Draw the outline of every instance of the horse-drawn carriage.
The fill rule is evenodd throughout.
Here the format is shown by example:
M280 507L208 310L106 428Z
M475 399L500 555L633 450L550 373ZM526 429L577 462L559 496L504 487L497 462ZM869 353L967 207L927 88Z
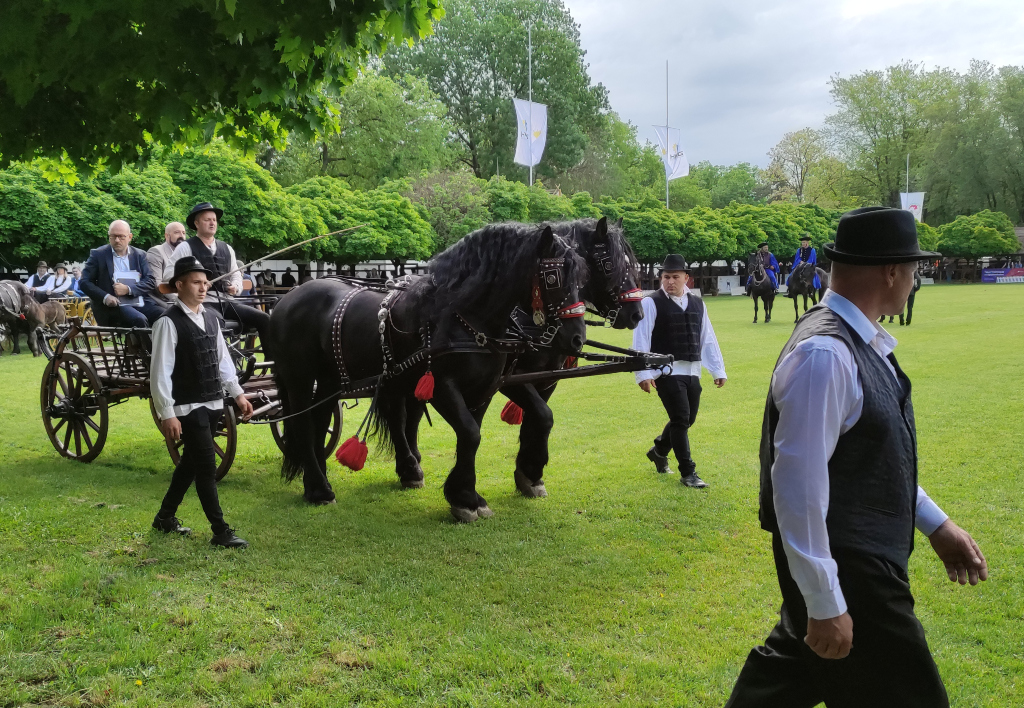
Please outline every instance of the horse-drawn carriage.
M149 329L105 327L86 324L76 317L53 345L41 382L40 404L44 428L55 449L65 457L89 463L102 452L109 430L109 409L134 398L150 398L150 376L151 342ZM275 441L283 448L283 430L273 417L280 415L281 404L273 377L273 363L261 360L262 352L253 334L242 331L235 323L227 323L225 335L245 395L253 405L254 412L249 424L269 424ZM228 473L236 455L239 423L230 400L225 400L225 413L214 435L218 481ZM342 429L343 403L335 407L324 444L328 455L337 445ZM180 458L181 441L164 441L175 465ZM158 423L152 403L150 407L154 422Z

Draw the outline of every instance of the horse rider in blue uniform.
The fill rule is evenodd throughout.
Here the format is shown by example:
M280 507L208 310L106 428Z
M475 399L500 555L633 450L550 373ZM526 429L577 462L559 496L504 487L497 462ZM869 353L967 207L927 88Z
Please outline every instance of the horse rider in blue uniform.
M801 245L794 256L792 270L790 274L787 278L787 287L792 277L792 273L803 263L808 263L816 266L816 249L810 246L811 240L809 234L805 233L800 240ZM820 278L815 271L813 286L815 290L820 290L821 286Z
M768 277L772 284L773 290L777 292L778 288L778 275L780 271L779 264L775 256L769 251L768 242L765 241L758 244L759 251L755 254L762 264ZM753 278L753 273L750 273L746 282L746 291L748 295Z

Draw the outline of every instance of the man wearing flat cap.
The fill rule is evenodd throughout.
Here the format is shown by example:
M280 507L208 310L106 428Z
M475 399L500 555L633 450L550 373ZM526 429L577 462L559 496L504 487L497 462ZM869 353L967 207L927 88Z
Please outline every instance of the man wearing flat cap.
M696 474L696 466L691 455L688 432L696 420L702 390L700 380L702 365L711 372L716 386L721 388L727 379L721 351L703 301L688 291L686 265L681 255L669 254L661 267L659 290L642 300L644 317L634 331L633 348L638 351L669 354L675 357L669 373L664 375L659 371L642 371L636 373L636 382L645 393L656 390L670 419L647 453L658 473L670 473L668 457L670 451L675 453L683 485L694 488L703 488L709 485Z
M265 355L269 360L269 315L263 311L236 301L231 297L242 294L243 285L242 272L236 268L236 256L233 247L215 237L223 211L207 201L194 206L186 219L187 228L195 231L195 235L177 245L165 265L164 280L169 281L172 276L175 262L184 257L193 256L208 270L213 273L213 278L228 276L212 284L204 305L220 312L225 319L239 322L258 331Z
M253 409L240 386L216 315L202 305L212 273L191 255L176 261L170 282L178 297L152 327L153 349L150 369L152 399L161 428L167 440L183 442L180 460L175 468L170 485L152 525L158 531L188 535L192 530L181 525L176 514L184 495L193 483L213 532L211 544L231 548L246 547L247 542L237 536L224 520L218 497L216 477L217 467L213 434L223 414L225 394L234 399L245 421L250 417Z
M760 523L771 534L775 564L783 600L779 620L764 644L751 650L727 704L728 708L810 708L822 702L830 708L941 708L950 704L915 611L907 571L916 529L925 534L952 581L974 585L987 578L987 564L976 542L938 507L918 484L917 440L910 382L893 353L897 341L876 324L878 317L901 311L913 286L918 260L938 256L919 249L914 217L904 210L871 207L847 212L839 222L835 243L823 246L833 265L830 292L800 319L777 361L767 397L760 449Z

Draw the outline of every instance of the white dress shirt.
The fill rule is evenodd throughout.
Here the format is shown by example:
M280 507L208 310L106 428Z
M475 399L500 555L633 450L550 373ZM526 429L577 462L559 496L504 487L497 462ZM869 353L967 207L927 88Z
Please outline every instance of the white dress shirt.
M59 277L55 274L49 277L44 286L40 289L46 292L53 292L62 295L71 288L74 278L70 275Z
M792 574L805 600L809 617L824 620L847 612L847 606L838 582L836 562L832 559L826 521L829 505L829 484L828 463L835 449L839 436L852 428L860 418L863 406L863 391L853 354L845 342L832 336L812 336L798 344L777 366L771 382L771 393L779 414L774 440L775 460L771 471L775 507L781 538ZM867 318L855 304L829 290L820 302L841 318L853 333L871 346L895 377L895 370L887 358L898 342L880 326ZM927 536L949 517L918 486L916 503L916 527Z
M194 255L187 239L176 247L171 255L166 261L162 278L162 282L168 282L173 277L174 265L181 258ZM236 271L226 278L228 284L235 286L235 294L242 294L242 275L240 271ZM224 243L228 250L231 269L235 269L237 265L236 253L229 244ZM205 301L215 301L226 295L211 288ZM212 255L216 253L216 245L219 241L215 240L213 248L207 247Z
M153 351L151 361L151 393L158 416L162 421L172 417L180 418L201 406L214 410L223 410L223 399L199 403L176 405L173 400L171 376L175 362L175 349L177 342L177 329L168 317L158 318L152 328ZM229 355L224 338L218 333L219 373L225 393L233 399L244 392L238 382L235 367ZM200 305L198 312L194 312L178 299L173 306L180 307L187 315L192 323L205 332L204 306Z
M674 361L671 366L671 374L676 376L685 375L700 377L702 365L710 371L714 379L727 379L723 357L705 306L702 325L700 347L701 359L693 362L685 361ZM650 296L641 300L644 316L634 331L632 349L649 353L651 338L657 315L656 305ZM636 383L649 379L655 379L661 376L661 370L644 370L636 372ZM690 290L684 286L684 296L678 297L666 294L669 299L685 311L688 303L687 294Z

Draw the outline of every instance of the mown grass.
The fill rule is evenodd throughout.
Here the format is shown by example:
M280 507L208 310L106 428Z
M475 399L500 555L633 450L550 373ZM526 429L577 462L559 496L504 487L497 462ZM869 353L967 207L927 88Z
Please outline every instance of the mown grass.
M692 441L700 472L712 486L703 492L682 488L676 476L656 476L643 455L664 420L658 400L639 391L627 374L564 383L552 402L557 416L545 500L525 500L515 493L511 478L518 431L498 421L499 402L489 411L479 462L479 488L497 515L472 525L453 524L439 488L452 462L453 435L437 417L423 436L427 488L401 492L389 462L375 459L359 474L331 465L338 505L312 508L278 478L280 456L265 427L242 427L236 465L220 487L227 518L253 545L242 553L215 550L193 491L178 514L197 531L190 539L165 537L148 528L172 472L160 437L142 400L113 409L108 444L99 460L86 466L58 458L43 433L37 404L42 359L3 357L0 369L0 704L175 706L500 705L722 706L748 650L768 634L779 602L768 542L756 521L757 447L764 394L775 357L791 330L789 300L781 300L772 325L753 325L749 300L719 297L707 303L725 354L730 381L722 391L707 385ZM912 329L895 328L901 362L914 381L923 485L938 503L978 539L992 566L991 580L976 589L950 585L922 536L910 570L920 616L955 706L1024 705L1022 603L1024 463L1022 286L931 286L920 293ZM628 336L601 330L592 336L622 344Z

